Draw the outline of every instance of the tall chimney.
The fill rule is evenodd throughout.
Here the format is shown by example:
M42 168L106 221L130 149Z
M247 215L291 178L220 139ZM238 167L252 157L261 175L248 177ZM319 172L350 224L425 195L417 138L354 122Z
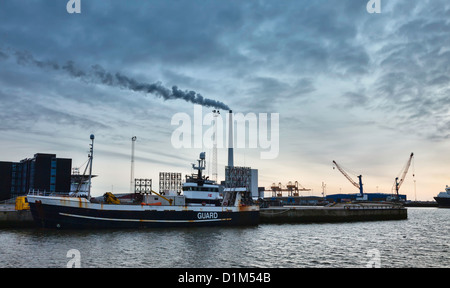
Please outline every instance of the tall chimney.
M233 167L234 166L233 155L233 123L232 110L229 110L229 135L228 156L228 165L229 167Z

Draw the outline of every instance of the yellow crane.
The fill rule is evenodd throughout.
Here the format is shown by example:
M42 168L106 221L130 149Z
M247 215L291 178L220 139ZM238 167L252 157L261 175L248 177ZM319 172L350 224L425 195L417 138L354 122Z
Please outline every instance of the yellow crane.
M167 198L160 194L152 190L151 192L157 195L165 200L169 202L169 205L172 205L173 199L171 199Z

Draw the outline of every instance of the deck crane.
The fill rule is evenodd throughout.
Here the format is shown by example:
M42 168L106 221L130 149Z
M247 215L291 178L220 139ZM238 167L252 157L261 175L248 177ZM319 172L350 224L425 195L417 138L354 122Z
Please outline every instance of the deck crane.
M362 175L357 176L359 180L359 184L354 181L337 163L333 160L333 163L340 172L351 182L354 186L360 190L361 197L362 196L364 195L363 192ZM333 168L334 170L334 167Z
M399 182L399 177L396 177L395 180L395 184L394 182L395 187L397 200L399 200L399 191L400 187L404 181L405 178L410 166L413 159L414 153L411 153L409 158L404 168L403 167L403 172L401 172L401 177ZM414 178L414 173L413 176Z

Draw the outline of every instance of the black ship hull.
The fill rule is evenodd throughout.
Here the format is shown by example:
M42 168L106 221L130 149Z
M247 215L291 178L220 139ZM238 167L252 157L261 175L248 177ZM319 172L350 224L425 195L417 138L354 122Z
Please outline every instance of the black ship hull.
M441 208L450 208L450 197L434 197L434 198L438 204L438 207Z
M259 221L259 208L255 206L234 207L172 206L160 206L130 205L96 204L85 202L68 201L61 197L54 197L48 200L43 197L29 197L30 208L34 221L39 227L50 228L73 229L84 229L117 228L121 229L128 228L148 228L181 227L226 226L245 226L258 225Z

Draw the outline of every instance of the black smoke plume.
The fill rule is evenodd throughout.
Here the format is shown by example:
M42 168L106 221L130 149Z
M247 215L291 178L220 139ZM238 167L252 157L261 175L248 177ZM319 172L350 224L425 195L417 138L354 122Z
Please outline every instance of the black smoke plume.
M127 89L134 91L152 94L161 97L165 100L178 99L208 107L212 107L225 110L231 110L228 106L222 102L206 98L194 91L180 90L176 85L170 89L166 87L160 82L152 83L153 84L139 82L134 79L119 73L112 73L105 71L105 69L99 65L94 65L87 71L78 68L73 61L68 61L63 66L53 61L42 61L35 59L31 53L27 52L20 52L16 51L13 54L18 64L23 65L31 65L39 68L65 71L70 76L81 79L88 82L97 83L101 83L105 85ZM10 58L7 52L0 50L0 60Z

